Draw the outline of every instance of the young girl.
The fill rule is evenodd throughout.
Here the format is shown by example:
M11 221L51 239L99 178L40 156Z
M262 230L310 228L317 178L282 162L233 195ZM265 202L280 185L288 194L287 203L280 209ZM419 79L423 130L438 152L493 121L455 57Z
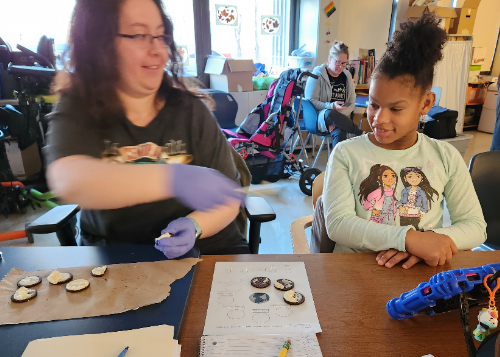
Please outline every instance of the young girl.
M396 203L397 207L399 207L400 225L403 226L407 226L412 225L416 230L420 230L419 225L422 216L430 209L434 194L439 197L438 192L432 188L427 178L420 167L405 167L400 173L403 184L405 187L401 193L401 200Z
M387 224L393 226L395 225L396 207L396 199L395 194L397 186L397 182L398 178L395 172L388 166L378 164L373 166L370 171L370 175L361 183L358 195L360 201L366 210L373 211L369 219L377 223Z
M428 12L415 22L404 22L395 34L372 74L369 93L368 120L373 132L338 144L329 160L326 172L323 196L326 229L330 238L336 242L334 252L380 251L376 259L378 264L391 267L407 258L402 268L409 268L422 259L430 266L442 265L460 250L470 249L483 243L486 238L486 227L481 208L465 163L458 151L447 142L432 139L417 132L419 118L430 110L434 103L435 95L430 90L433 82L434 66L442 57L442 49L447 39L447 33L439 27L437 19ZM416 199L412 207L402 196L403 187L395 185L398 171L418 167L412 176L403 175L403 184L409 181L411 186L419 186L425 192L428 207L420 206L419 212L427 211L420 217L418 226L425 231L417 231L415 226L396 215L390 208L393 199L401 214L421 202ZM450 227L442 227L445 198L452 222ZM424 176L428 187L423 189ZM394 225L389 221L394 217Z

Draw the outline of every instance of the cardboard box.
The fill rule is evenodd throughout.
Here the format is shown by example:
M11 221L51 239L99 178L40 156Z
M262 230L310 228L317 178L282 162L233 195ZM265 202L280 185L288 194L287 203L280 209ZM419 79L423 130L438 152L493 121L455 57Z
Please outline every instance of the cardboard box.
M473 49L473 53L471 65L472 66L485 64L486 60L487 48L485 47L474 47Z
M39 152L37 143L35 143L23 150L20 150L16 139L12 139L4 143L9 164L13 175L18 179L25 179L39 173L42 169L42 163Z
M452 34L467 35L471 35L473 32L474 24L477 13L478 8L481 0L466 0L461 8L457 8L456 10L458 17L452 21L449 33Z
M440 20L440 26L444 29L449 33L450 28L452 19L456 18L457 14L454 8L443 7L435 6L409 6L404 16L405 17L415 21L425 12L431 12L435 13Z
M485 84L469 84L468 87L466 102L466 105L479 104L483 104L485 100L487 92L487 85Z
M256 69L252 60L241 60L221 58L208 58L204 73L210 74L210 86L211 88L227 92L244 92L253 90L252 76Z

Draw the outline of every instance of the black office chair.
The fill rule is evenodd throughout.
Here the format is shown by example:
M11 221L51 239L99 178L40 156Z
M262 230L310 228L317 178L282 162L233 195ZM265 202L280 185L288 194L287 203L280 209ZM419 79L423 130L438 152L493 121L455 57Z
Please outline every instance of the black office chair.
M500 190L498 186L498 182L500 177L500 151L492 151L488 152L480 153L472 157L469 167L469 171L471 175L472 181L480 202L485 220L487 224L486 233L487 231L487 240L483 245L492 250L500 250L500 216L497 208L500 201Z
M212 89L208 91L215 102L215 109L213 113L217 119L219 126L223 129L228 129L235 132L238 127L235 122L236 117L238 110L238 104L234 98L230 93L225 92Z

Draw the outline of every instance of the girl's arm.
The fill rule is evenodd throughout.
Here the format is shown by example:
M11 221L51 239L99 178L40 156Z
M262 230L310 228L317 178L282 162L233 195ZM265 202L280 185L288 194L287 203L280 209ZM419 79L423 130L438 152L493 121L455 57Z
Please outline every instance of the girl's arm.
M429 204L428 199L424 191L422 189L421 194L421 201L422 199L420 211L424 213L427 213L429 209L428 210Z
M484 219L481 207L465 162L457 150L448 143L444 143L443 147L440 146L443 162L447 171L449 179L444 188L444 194L452 223L451 227L433 229L434 232L449 236L454 242L459 250L467 250L480 245L486 240L486 223Z
M410 226L391 226L380 224L358 217L356 210L356 199L353 187L349 175L349 167L351 164L343 151L343 146L341 142L335 148L329 159L326 171L325 182L323 192L323 198L326 228L330 239L340 244L351 248L365 250L378 251L387 250L392 248L401 251L405 251L405 239L407 231L414 229Z

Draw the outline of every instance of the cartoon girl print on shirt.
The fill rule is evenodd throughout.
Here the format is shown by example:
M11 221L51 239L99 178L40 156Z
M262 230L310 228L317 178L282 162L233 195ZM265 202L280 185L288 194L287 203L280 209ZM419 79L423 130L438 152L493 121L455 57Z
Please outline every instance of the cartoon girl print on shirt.
M378 164L371 167L369 176L360 184L359 200L366 210L371 211L370 221L394 226L396 213L397 210L396 205L397 200L395 194L398 181L398 177L394 170L387 166Z
M401 193L401 200L395 204L399 208L400 226L413 226L417 230L419 230L419 224L422 216L430 210L434 194L439 197L439 193L433 188L431 186L428 179L421 169L421 167L407 167L401 170L400 174L402 182L405 187Z

